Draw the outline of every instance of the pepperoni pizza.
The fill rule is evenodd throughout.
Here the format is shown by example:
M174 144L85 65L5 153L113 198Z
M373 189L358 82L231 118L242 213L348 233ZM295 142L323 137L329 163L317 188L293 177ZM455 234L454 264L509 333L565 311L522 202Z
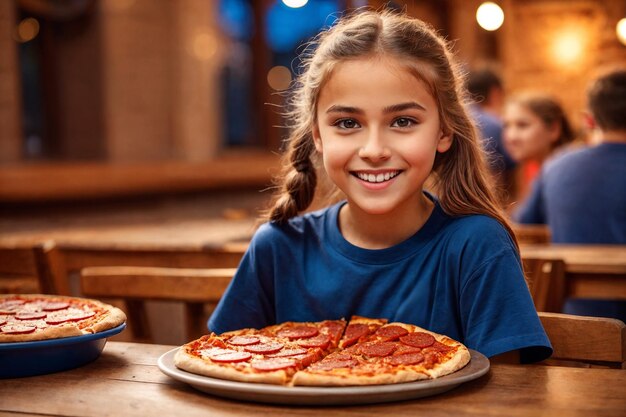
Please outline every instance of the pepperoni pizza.
M0 343L34 341L61 338L101 332L118 326L126 321L126 316L120 309L96 300L74 297L42 295L0 295Z
M389 323L385 320L353 316L349 323L344 320L328 320L320 322L288 322L259 329L245 329L219 334L212 333L184 345L177 352L173 361L177 367L192 373L230 380L286 385L315 386L333 386L391 384L441 377L463 368L470 361L470 353L464 345L445 336L406 323Z

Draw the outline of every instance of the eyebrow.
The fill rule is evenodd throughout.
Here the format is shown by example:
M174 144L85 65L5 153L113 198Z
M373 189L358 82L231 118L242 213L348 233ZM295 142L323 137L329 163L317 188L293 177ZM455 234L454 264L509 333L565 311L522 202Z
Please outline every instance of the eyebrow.
M426 111L426 108L416 102L408 102L404 103L396 104L388 106L383 109L383 113L386 114L398 112L403 111L410 109L414 109L424 111ZM356 107L337 105L332 105L326 112L327 114L332 113L341 113L358 114L362 114L365 112L361 109Z

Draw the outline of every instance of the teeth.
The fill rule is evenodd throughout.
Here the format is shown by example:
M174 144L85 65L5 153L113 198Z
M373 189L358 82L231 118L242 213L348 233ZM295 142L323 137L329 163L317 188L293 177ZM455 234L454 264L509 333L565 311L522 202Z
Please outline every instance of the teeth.
M399 174L399 170L394 172L387 172L383 174L376 174L378 175L363 173L357 173L357 177L362 180L372 183L379 183L390 180Z

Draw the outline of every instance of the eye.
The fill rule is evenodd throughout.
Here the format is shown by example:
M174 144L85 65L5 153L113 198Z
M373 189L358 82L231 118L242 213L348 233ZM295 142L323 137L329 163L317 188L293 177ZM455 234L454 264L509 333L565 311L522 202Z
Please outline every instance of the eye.
M411 118L405 117L400 117L396 119L395 119L392 124L391 126L394 127L403 128L407 128L417 124L417 121Z
M347 119L340 119L334 122L332 125L337 127L341 129L355 129L361 127L357 121L353 119L349 118L345 118Z

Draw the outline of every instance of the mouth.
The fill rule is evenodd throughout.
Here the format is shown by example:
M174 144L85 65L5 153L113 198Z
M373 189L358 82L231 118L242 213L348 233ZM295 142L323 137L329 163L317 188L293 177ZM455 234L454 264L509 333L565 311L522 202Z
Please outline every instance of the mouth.
M361 180L370 183L381 183L389 181L398 175L403 171L397 170L393 171L377 172L353 171L352 170L351 174Z

